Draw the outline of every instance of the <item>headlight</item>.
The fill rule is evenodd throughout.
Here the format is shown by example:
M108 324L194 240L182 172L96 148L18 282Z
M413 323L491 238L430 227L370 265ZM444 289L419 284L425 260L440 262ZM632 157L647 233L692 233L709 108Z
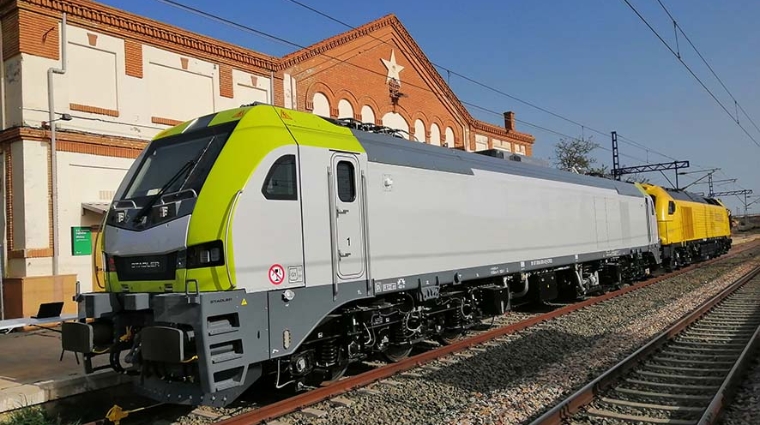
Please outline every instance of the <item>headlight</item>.
M223 245L221 240L218 240L209 242L189 247L187 250L186 259L186 269L205 267L224 265Z

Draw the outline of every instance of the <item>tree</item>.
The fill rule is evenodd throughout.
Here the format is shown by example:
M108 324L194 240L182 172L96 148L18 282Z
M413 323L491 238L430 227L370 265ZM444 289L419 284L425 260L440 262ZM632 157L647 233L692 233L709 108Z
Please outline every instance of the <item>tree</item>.
M590 137L588 139L578 138L568 139L563 137L555 146L555 155L557 159L555 163L557 168L570 171L574 169L580 173L605 175L607 171L607 166L603 165L597 168L592 166L597 160L589 155L592 151L600 146L600 145L592 141Z
M637 173L630 176L625 179L628 183L650 183L650 179L647 177L642 176L638 173Z

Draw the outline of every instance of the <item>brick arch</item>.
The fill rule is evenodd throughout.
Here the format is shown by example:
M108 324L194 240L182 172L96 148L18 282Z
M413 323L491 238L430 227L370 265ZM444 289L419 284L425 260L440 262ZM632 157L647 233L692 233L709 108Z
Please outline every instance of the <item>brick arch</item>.
M431 140L432 136L432 128L434 123L437 126L439 131L438 138L438 142L439 146L444 140L445 134L445 127L442 123L444 122L438 115L433 115L427 127L426 132L426 139Z
M460 133L461 133L461 126L457 125L452 119L447 119L444 126L441 127L441 132L442 140L445 140L445 135L446 127L451 127L453 134L453 146L448 146L451 148L455 147L463 143L462 137Z
M400 115L406 121L408 128L409 126L410 134L413 127L413 121L410 121L411 114L401 105L396 105L396 107L389 106L381 109L376 115L376 119L382 126L382 117L388 113L396 113Z
M418 119L422 122L424 129L424 133L421 138L422 138L421 142L429 144L429 138L428 136L430 124L430 120L426 114L422 111L417 110L412 116L410 125L410 129L414 129L415 124Z
M361 120L361 109L362 105L359 104L354 94L350 90L344 89L340 89L335 95L336 102L335 107L338 108L338 103L342 100L346 100L350 104L353 111L353 119Z
M425 112L417 110L413 115L412 113L412 120L420 119L423 123L427 123L426 124L430 122L430 120Z
M330 109L330 116L333 116L337 109L337 101L335 98L334 92L331 90L329 86L321 82L316 82L308 86L304 100L304 109L310 112L314 109L313 108L312 99L316 93L320 93L324 94L328 101Z

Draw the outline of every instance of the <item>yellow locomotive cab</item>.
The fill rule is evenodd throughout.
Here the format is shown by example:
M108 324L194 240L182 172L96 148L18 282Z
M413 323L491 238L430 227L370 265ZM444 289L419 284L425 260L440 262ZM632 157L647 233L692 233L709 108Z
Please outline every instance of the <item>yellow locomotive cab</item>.
M663 250L663 262L673 268L690 263L695 259L704 259L717 256L729 250L731 243L731 235L729 211L720 201L684 191L669 189L649 184L641 185L653 201L658 224L658 231Z

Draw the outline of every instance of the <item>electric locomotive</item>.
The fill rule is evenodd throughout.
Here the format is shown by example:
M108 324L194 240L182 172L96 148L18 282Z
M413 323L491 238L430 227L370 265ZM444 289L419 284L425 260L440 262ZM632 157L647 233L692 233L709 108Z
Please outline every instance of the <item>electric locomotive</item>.
M226 406L257 382L300 387L340 378L349 363L380 355L393 362L408 356L416 342L432 338L449 344L485 318L506 313L514 303L580 296L643 278L660 263L660 242L654 205L641 185L566 172L497 156L493 151L474 153L406 141L387 128L345 120L335 120L264 104L254 104L193 119L159 133L136 159L117 190L104 221L101 243L105 267L105 292L77 294L80 321L63 324L62 348L84 354L86 371L92 372L92 357L107 354L112 369L137 376L137 391L154 399L179 404Z

